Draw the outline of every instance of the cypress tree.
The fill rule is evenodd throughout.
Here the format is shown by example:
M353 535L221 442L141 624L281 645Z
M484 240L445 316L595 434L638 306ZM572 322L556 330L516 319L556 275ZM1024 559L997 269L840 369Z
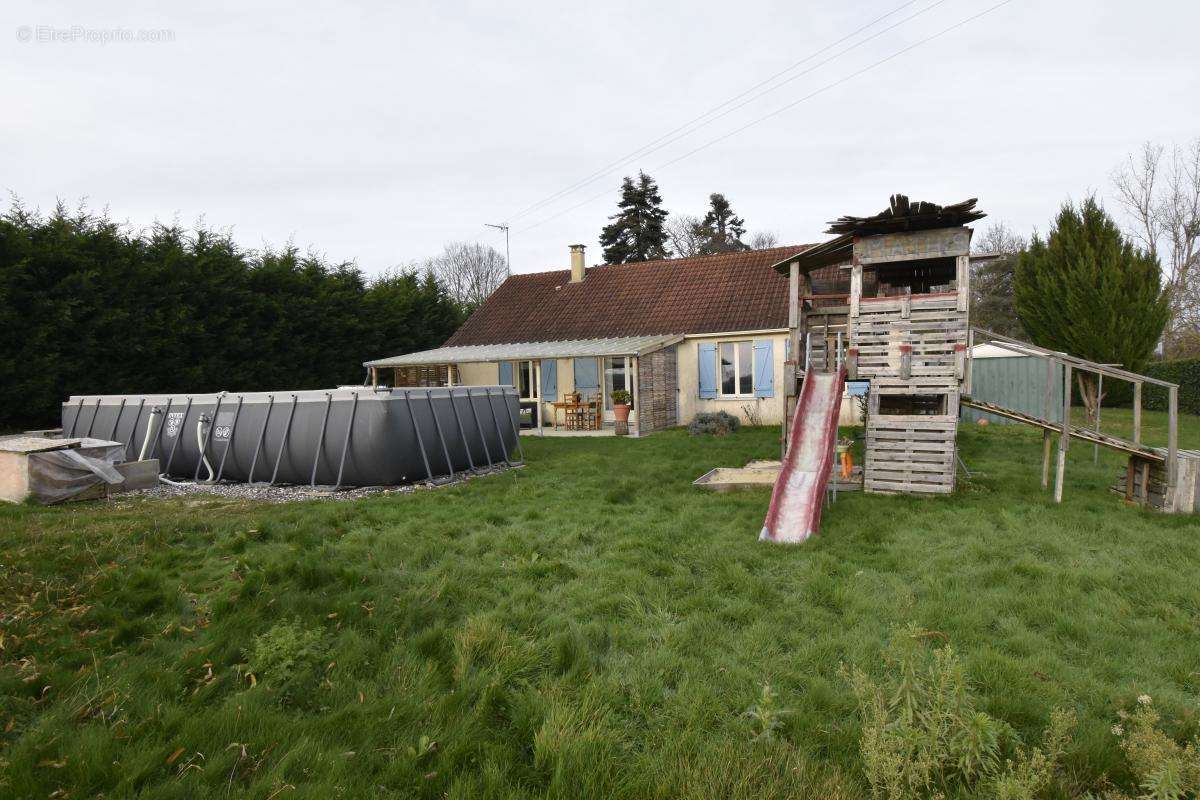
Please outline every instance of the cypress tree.
M1146 364L1160 338L1169 314L1169 297L1162 285L1158 259L1124 239L1117 225L1092 196L1077 208L1069 202L1063 205L1046 240L1035 235L1029 248L1019 255L1014 276L1015 307L1021 323L1035 344L1097 362L1119 364L1124 368L1136 372ZM1093 416L1099 399L1092 378L1079 374L1079 387L1089 414Z
M720 193L712 193L710 197L710 207L705 216L695 228L695 234L701 241L701 254L711 254L741 251L751 249L741 240L745 233L744 220L735 214L728 200Z
M670 255L667 245L667 235L664 224L668 214L662 207L662 201L657 184L643 172L639 172L636 182L627 176L623 181L618 213L610 217L611 222L603 228L600 238L605 262L609 264L630 263L665 258Z

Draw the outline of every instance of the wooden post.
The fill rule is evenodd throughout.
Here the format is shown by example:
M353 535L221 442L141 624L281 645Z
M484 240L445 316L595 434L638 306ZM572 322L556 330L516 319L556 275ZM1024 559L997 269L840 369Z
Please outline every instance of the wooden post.
M370 374L371 384L372 388L378 387L378 375L376 367L370 367Z
M1061 503L1062 497L1065 472L1065 463L1070 437L1070 425L1071 379L1072 367L1070 363L1063 363L1064 376L1063 419L1059 441L1054 498L1056 503Z
M1103 391L1103 374L1098 372L1097 383L1094 428L1094 432L1099 436L1101 428L1101 399ZM1094 442L1093 463L1098 463L1099 451L1099 444Z
M1136 445L1141 443L1141 427L1142 405L1142 382L1138 381L1134 387L1133 412L1133 441Z
M1044 408L1043 419L1047 422L1051 422L1052 398L1052 394L1055 381L1055 360L1047 356L1047 369L1046 384L1044 396Z
M535 382L532 393L536 401L536 417L538 436L544 436L543 419L543 399L541 395L542 382L541 377L541 359L532 361L534 368L532 377Z
M1168 496L1166 506L1168 510L1173 510L1175 506L1175 494L1178 482L1178 438L1177 433L1178 411L1178 387L1172 385L1169 389L1168 408L1168 437L1167 470Z
M789 291L788 324L790 329L795 329L799 323L799 264L794 261L789 266Z
M965 371L963 393L970 398L972 392L973 364L973 353L975 342L975 328L968 328L968 336L967 347L965 353L965 362L964 369Z
M790 407L791 399L795 394L796 374L800 356L800 329L802 322L800 291L800 274L798 262L793 261L789 266L788 327L788 347L784 365L782 401L781 443L781 460L786 459L786 454L790 422Z
M1049 488L1049 476L1051 456L1051 449L1052 435L1050 429L1043 429L1043 456L1042 479L1041 483L1043 490Z
M859 305L862 291L863 279L863 269L856 256L852 263L850 293L850 311L849 315L851 319L859 317Z
M969 285L970 257L967 255L961 255L956 257L956 278L957 300L957 311L964 314L968 312L969 294Z

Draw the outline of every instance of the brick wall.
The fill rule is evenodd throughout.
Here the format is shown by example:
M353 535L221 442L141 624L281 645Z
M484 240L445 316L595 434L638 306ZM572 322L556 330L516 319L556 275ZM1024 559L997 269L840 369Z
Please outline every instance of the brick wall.
M640 357L638 364L638 403L637 416L639 434L649 433L676 426L678 422L676 410L676 396L678 384L678 370L676 348L671 346Z

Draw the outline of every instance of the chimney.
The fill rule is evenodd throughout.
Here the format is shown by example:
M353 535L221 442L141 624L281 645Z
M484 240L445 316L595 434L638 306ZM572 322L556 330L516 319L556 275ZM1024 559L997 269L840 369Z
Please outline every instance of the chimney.
M570 245L571 268L571 283L578 283L583 281L585 276L585 246L581 244Z

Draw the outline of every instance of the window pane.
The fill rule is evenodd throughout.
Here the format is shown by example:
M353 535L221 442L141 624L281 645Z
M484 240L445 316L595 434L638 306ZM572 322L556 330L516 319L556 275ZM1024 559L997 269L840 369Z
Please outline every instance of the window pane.
M532 399L531 362L525 361L517 362L518 383L519 396L524 399Z
M720 357L720 368L721 394L737 394L734 363L734 343L720 343L719 353Z
M616 390L629 390L624 357L608 357L604 359L605 401L605 409L612 409L611 393ZM632 406L632 395L630 401Z
M739 387L739 393L748 395L753 392L753 379L752 375L753 361L752 342L748 341L737 342Z

